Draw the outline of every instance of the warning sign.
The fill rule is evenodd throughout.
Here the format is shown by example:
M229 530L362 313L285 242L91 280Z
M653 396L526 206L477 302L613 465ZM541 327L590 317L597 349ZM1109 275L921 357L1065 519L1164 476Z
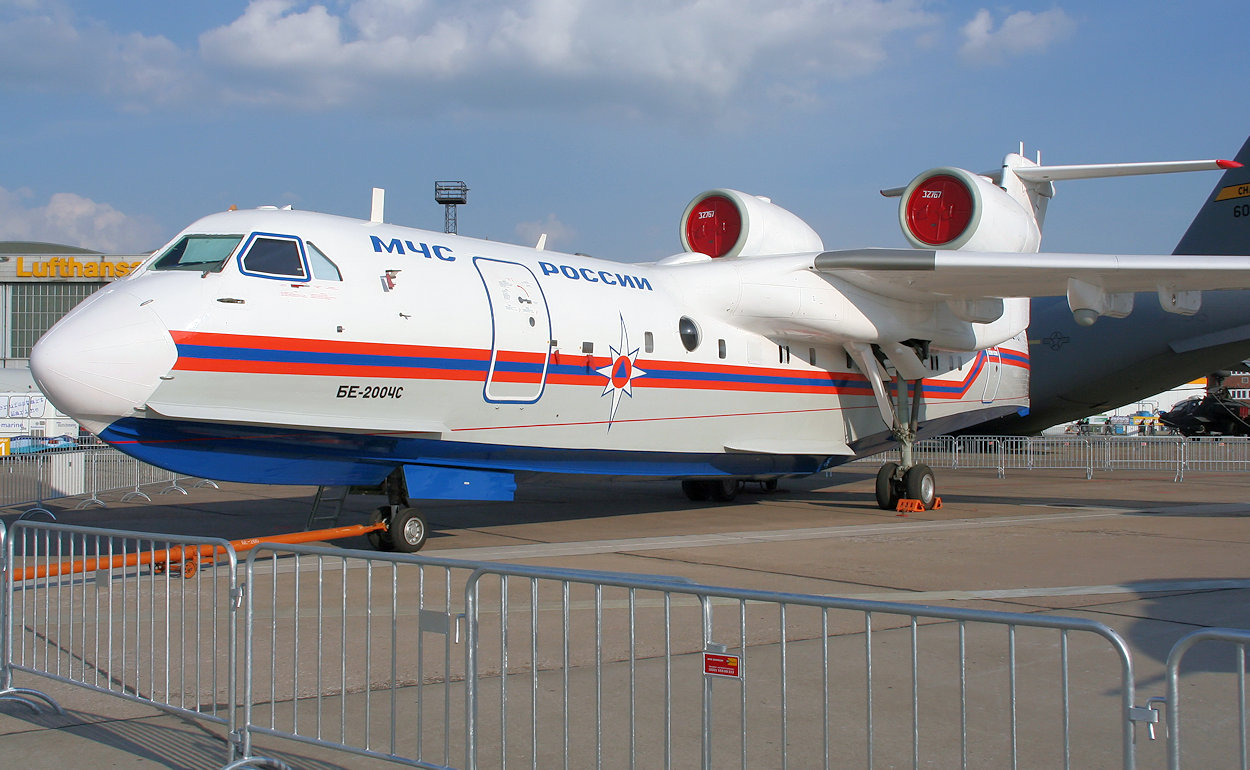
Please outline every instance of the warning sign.
M708 675L724 676L735 678L741 678L741 656L716 653L703 652L704 664L704 673Z

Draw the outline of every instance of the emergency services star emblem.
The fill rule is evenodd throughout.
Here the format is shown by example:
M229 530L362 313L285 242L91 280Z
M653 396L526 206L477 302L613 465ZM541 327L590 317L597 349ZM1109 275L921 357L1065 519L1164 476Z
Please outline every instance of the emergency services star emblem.
M635 363L640 351L637 347L630 350L626 326L622 314L621 319L621 339L619 348L610 346L611 365L596 369L597 373L608 378L602 396L612 395L612 401L608 429L610 429L618 408L622 394L632 397L632 383L634 379L645 376L646 372L636 367Z

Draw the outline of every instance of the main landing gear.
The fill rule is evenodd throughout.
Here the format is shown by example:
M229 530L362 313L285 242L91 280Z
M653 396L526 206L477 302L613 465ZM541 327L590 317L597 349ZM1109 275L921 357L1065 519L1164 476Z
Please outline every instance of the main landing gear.
M922 463L918 463L903 471L898 463L887 462L879 469L876 480L876 499L879 507L886 510L896 510L900 500L905 499L917 500L928 510L933 508L937 499L935 475L930 467Z
M779 483L776 477L768 478L738 479L725 479L721 478L707 479L686 479L682 481L682 491L691 501L700 502L711 500L717 502L731 502L747 483L758 483L764 492L775 492L778 488Z
M910 340L903 342L878 345L849 342L844 347L870 384L881 416L900 446L900 463L884 463L876 476L875 495L879 507L886 510L899 510L900 500L916 501L927 511L941 504L936 494L935 476L928 466L914 461L914 445L917 438L925 367L922 362L929 357L928 343L920 340ZM896 368L895 388L896 398L891 398L887 382L889 376L883 365L887 355ZM899 416L907 409L910 399L909 417L905 423Z
M905 424L898 417L898 408L891 401L892 433L900 445L900 463L888 462L882 465L876 477L875 494L878 506L885 510L896 510L901 499L918 501L925 510L933 509L937 501L935 474L929 466L914 461L914 446L918 430L919 410L922 398L922 380L917 380L912 383L910 418ZM907 399L908 382L899 379L900 401Z
M711 500L718 502L730 502L735 498L741 487L742 482L736 479L684 479L682 483L682 489L687 498L695 502Z
M368 536L371 544L376 550L406 553L415 553L424 546L428 533L427 523L422 513L409 504L404 477L401 469L397 469L383 482L381 490L387 495L388 504L378 507L371 518L373 523L384 522L387 529L370 532Z

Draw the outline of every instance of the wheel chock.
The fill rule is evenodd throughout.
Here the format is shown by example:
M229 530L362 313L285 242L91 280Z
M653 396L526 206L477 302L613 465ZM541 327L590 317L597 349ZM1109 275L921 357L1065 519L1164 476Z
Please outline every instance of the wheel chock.
M905 516L909 513L920 513L926 510L922 500L903 498L898 501L896 508L897 516ZM939 510L942 506L941 497L935 497L933 507L929 510Z

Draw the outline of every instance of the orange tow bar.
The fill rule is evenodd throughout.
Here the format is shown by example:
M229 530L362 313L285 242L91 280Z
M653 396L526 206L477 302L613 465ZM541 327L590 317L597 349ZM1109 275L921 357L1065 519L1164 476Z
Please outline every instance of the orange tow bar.
M89 558L28 568L14 571L14 579L18 581L151 564L158 573L170 569L188 579L196 573L200 561L214 561L223 550L220 546L202 545L198 546L185 546L127 554L123 556ZM230 546L237 552L243 552L265 543L294 544L338 539L362 535L386 529L386 523L378 522L366 525L354 525L230 541Z

